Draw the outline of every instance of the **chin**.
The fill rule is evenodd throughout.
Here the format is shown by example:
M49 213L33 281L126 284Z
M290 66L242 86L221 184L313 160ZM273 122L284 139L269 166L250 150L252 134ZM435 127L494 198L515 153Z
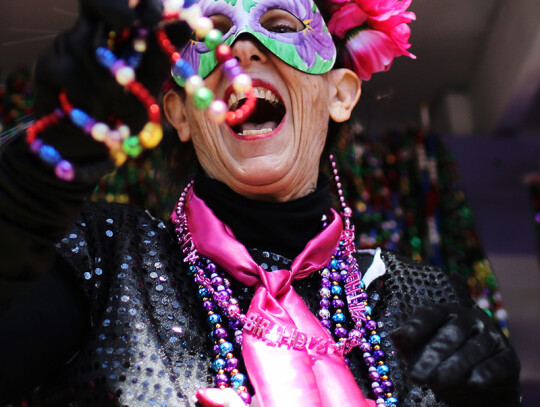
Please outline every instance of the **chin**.
M250 159L249 162L239 167L232 175L237 182L243 184L258 187L263 187L278 183L285 178L289 172L287 169L281 168L277 165L275 160L271 160L264 158L260 159L256 158L254 159Z

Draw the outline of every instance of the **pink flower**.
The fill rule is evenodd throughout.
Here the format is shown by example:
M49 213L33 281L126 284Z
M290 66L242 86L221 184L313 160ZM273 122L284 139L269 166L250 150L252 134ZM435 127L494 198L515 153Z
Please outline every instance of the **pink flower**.
M416 19L414 12L406 11L412 0L328 0L332 16L328 24L329 31L340 38L347 38L345 59L363 80L369 80L373 73L388 70L394 58L403 55L416 58L413 54L407 51L410 47L409 41L410 29L407 24ZM356 28L359 32L354 32Z

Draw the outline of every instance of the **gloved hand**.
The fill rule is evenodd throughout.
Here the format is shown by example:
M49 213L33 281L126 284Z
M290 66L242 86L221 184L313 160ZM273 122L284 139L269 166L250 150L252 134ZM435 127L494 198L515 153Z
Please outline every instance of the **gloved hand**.
M96 48L107 44L108 33L112 30L118 32L134 26L154 29L161 18L162 5L160 0L141 0L135 8L129 8L127 0L80 0L80 16L73 28L59 36L52 47L42 54L38 59L35 71L36 87L36 107L39 115L48 114L59 106L58 97L60 89L66 89L68 98L73 105L81 109L97 120L104 121L113 115L129 126L133 135L137 133L148 119L145 107L129 92L119 85L107 69L98 63L95 53ZM136 77L154 97L158 95L163 83L169 76L171 68L169 58L163 53L152 31L147 38L147 49L136 72ZM71 159L77 160L78 156L87 157L92 150L97 154L106 154L106 149L101 144L95 143L88 137L76 137L71 142L64 137L60 143L55 143L58 133L74 133L74 125L67 129L61 127L51 131L53 145L61 144L61 150ZM190 34L186 23L179 23L169 29L176 45L180 46L188 40ZM114 52L120 53L122 48Z
M492 319L482 310L469 308L455 304L437 304L420 309L401 326L392 333L392 338L396 347L408 362L411 379L419 384L428 384L439 398L451 406L498 406L511 407L520 405L519 373L520 365L517 355L507 339Z

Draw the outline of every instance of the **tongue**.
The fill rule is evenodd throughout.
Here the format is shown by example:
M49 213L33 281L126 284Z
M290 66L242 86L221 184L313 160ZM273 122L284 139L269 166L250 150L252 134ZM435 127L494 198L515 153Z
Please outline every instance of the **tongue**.
M268 121L264 123L258 123L246 122L241 125L241 133L244 133L245 131L256 130L268 129L273 130L277 127L277 123L274 121Z

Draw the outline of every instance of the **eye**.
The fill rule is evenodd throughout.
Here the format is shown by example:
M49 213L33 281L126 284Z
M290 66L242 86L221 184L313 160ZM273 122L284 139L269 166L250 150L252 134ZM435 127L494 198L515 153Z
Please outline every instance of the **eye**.
M224 35L230 30L233 25L233 24L230 18L224 15L220 14L216 14L209 17L212 21L215 29L217 29Z
M212 21L214 28L220 31L224 35L230 30L233 24L229 17L221 14L215 14L207 17ZM192 35L192 40L199 42L203 42L204 38L197 37L194 31Z
M260 19L260 25L268 31L278 33L288 33L299 32L305 29L305 25L296 17L288 11L281 9L272 9L265 12Z

